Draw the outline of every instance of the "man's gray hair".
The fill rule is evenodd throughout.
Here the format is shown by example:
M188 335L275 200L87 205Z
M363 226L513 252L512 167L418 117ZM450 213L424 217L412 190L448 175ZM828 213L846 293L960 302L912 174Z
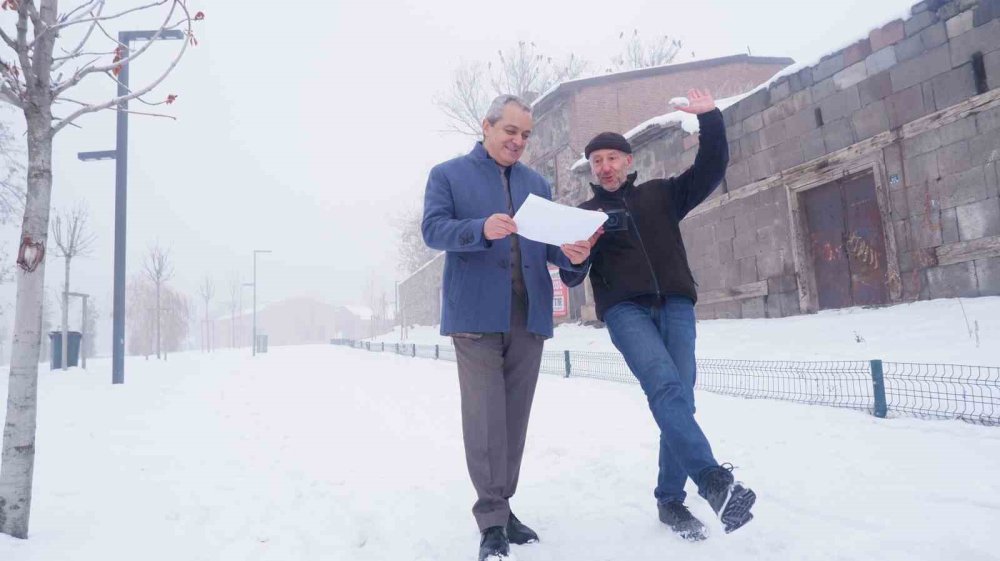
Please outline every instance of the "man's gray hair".
M497 97L492 101L484 119L491 125L495 125L501 118L506 105L513 103L531 115L531 106L525 100L518 96L511 94L504 94Z

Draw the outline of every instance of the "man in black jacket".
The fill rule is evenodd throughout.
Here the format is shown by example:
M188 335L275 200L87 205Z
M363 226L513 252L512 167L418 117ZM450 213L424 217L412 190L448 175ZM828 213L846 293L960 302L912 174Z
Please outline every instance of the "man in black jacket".
M689 267L678 223L717 187L724 177L729 157L723 117L709 92L691 90L688 104L677 109L698 115L701 143L693 166L676 178L654 179L636 186L636 173L629 173L633 160L629 143L620 133L600 133L584 149L596 181L594 196L579 207L604 211L611 217L593 239L590 275L598 318L606 322L611 338L645 391L651 411L660 429L659 474L655 491L660 519L687 540L705 539L705 528L684 506L686 480L689 476L721 520L727 533L751 521L755 493L733 478L731 465L720 466L713 456L709 442L694 418L696 285ZM561 272L564 282L572 286L581 283L586 273Z

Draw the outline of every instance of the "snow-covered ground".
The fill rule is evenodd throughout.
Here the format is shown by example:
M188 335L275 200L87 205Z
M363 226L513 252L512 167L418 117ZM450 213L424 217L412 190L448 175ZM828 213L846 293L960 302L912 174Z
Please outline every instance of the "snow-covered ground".
M42 371L35 490L30 540L0 539L0 559L22 561L84 560L121 561L391 560L456 561L473 559L479 539L469 510L474 498L462 450L455 364L328 346L276 347L254 359L247 351L174 354L167 363L128 359L126 385L111 386L108 361L93 360L88 371ZM730 536L713 523L711 539L697 545L671 537L657 519L652 497L658 435L638 386L545 375L540 379L515 511L542 534L541 544L513 547L519 561L702 560L792 559L799 560L997 560L995 532L1000 515L1000 480L990 475L1000 460L1000 429L958 422L902 418L879 420L863 412L766 400L746 400L699 392L699 417L720 459L738 465L737 474L759 493L754 522ZM708 521L709 508L689 488L693 513ZM869 345L895 340L891 334L864 329ZM6 377L0 375L0 396L5 404Z
M855 308L826 311L816 314L770 319L714 320L698 322L698 357L714 359L836 361L881 359L886 361L1000 366L1000 296L966 299L939 299L873 309ZM546 343L546 350L615 351L606 330L574 324L558 326L555 336ZM450 339L439 336L437 327L420 326L408 329L406 342L421 344L450 344ZM394 342L400 340L398 328L395 332L379 337L379 341ZM974 335L978 323L978 345Z

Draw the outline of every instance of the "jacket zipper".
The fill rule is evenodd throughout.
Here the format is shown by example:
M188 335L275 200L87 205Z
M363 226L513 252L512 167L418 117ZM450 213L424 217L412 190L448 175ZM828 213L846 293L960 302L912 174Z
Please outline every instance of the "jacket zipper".
M660 286L654 269L638 228L638 225L630 208L627 201L627 192L622 192L622 201L631 219L629 222L634 224L635 232L652 277L658 299L662 298Z

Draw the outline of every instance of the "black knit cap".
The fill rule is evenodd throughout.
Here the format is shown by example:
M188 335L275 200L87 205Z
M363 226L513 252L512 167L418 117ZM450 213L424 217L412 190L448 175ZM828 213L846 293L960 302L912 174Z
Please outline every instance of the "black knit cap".
M623 135L613 132L602 132L593 138L585 147L585 156L588 160L591 153L597 150L606 149L611 149L618 150L627 154L632 154L632 149L629 143Z

